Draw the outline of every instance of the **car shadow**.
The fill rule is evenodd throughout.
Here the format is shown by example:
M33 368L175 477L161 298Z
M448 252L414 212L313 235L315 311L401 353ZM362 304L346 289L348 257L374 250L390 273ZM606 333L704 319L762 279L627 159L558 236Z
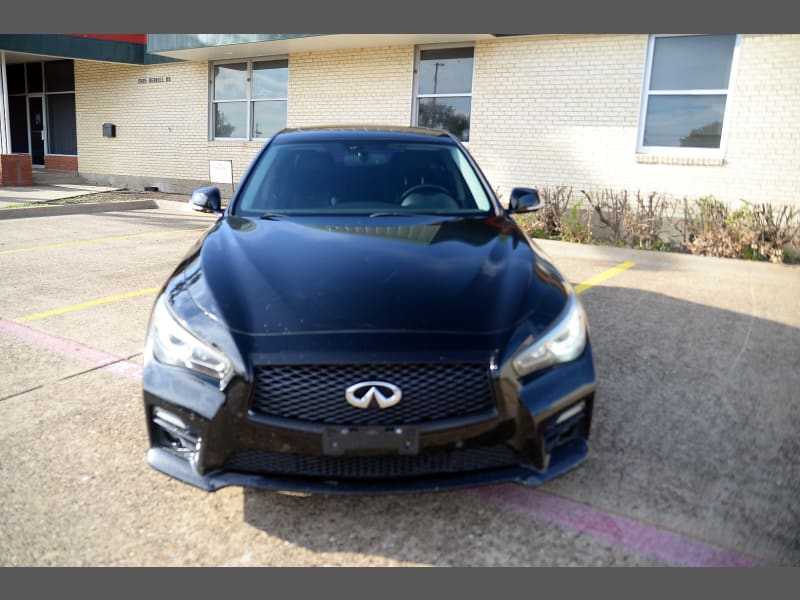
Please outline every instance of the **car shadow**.
M589 457L583 465L538 489L715 545L748 554L768 564L800 564L800 354L800 315L787 315L786 324L748 314L687 301L652 292L619 287L596 286L582 296L588 314L599 382ZM626 547L612 549L547 522L506 512L482 496L459 492L387 496L297 496L246 489L244 493L244 521L285 541L322 553L354 553L387 557L401 562L431 564L593 564L600 552L609 560L625 560Z

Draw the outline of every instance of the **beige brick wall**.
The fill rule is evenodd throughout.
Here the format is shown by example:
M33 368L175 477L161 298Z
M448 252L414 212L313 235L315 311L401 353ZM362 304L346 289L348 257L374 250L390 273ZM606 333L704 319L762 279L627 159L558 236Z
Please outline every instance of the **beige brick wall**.
M204 182L208 179L208 160L232 160L234 181L238 181L262 145L263 141L208 141L208 62L187 62L148 66L131 66L77 60L75 66L79 172L144 178L150 182L139 185L158 185L160 180L181 179ZM393 124L408 125L410 120L413 59L413 46L291 54L287 121L289 126L353 123ZM105 121L117 124L117 138L102 138L102 125ZM170 82L139 84L139 79L170 77Z
M476 44L470 148L494 186L506 194L514 185L630 188L693 196L712 194L731 203L739 199L800 203L800 132L800 35L743 35L735 86L730 102L729 135L724 161L713 165L673 164L658 158L655 163L637 160L636 145L648 37L644 35L551 35L482 40ZM208 63L200 62L139 66L75 61L79 167L80 172L150 177L152 186L161 178L207 181L209 159L232 159L235 181L242 175L263 142L216 142L208 140ZM293 54L289 56L288 126L357 123L408 125L411 119L414 47L404 46ZM102 138L103 122L117 124L117 139ZM170 77L171 82L139 84L139 78Z
M494 186L506 193L515 185L537 186L562 184L583 187L627 188L694 196L712 194L726 201L746 200L800 203L800 63L800 35L744 35L735 86L730 104L730 133L723 164L708 165L637 162L636 150L640 105L648 39L646 35L575 35L516 38L478 42L476 52L470 148Z
M291 54L290 59L288 110L288 126L328 125L360 123L375 124L409 125L412 101L411 94L413 82L413 46L356 49L352 50Z
M727 187L731 196L740 196L746 199L792 203L800 207L800 35L744 35L741 51L738 76L731 104L730 134L727 147L725 168L721 169L718 181L720 188Z
M75 78L79 172L120 175L143 175L155 178L208 179L208 164L203 160L207 153L208 67L206 63L177 63L149 66L132 66L99 62L75 61ZM101 125L106 122L116 124L116 138L103 138ZM170 77L170 82L139 84L140 78Z

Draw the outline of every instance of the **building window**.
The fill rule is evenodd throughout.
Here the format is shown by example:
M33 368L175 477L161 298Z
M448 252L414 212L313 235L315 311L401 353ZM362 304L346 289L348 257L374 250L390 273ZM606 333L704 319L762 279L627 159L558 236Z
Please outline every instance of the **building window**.
M270 137L286 126L287 116L288 76L288 59L223 63L213 64L212 116L212 139L264 139Z
M638 151L642 153L662 153L696 155L717 154L723 149L727 111L738 46L738 35L654 35L650 37L639 130Z
M455 48L421 49L418 56L415 105L414 115L418 126L445 129L464 142L469 142L474 54L474 48L470 47Z
M9 64L7 68L10 119L11 123L12 153L31 153L35 159L34 164L42 164L45 155L77 155L77 144L75 106L74 64L72 60L55 60L51 61Z
M48 130L48 154L67 155L77 155L76 109L74 93L55 93L46 95L46 103Z

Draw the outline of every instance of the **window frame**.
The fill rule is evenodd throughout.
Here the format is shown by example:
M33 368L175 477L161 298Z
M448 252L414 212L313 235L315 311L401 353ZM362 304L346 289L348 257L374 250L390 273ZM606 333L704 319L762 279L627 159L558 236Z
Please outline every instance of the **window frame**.
M697 37L703 35L719 35L717 34L653 34L649 35L642 89L636 144L636 154L643 155L673 157L724 158L730 126L730 117L741 43L742 38L741 34L736 35L730 66L730 70L727 88L693 88L669 90L650 90L651 78L655 45L657 39L671 37ZM678 96L725 96L725 105L720 136L720 143L718 148L711 148L663 146L644 146L644 136L648 106L650 96Z
M413 126L419 126L418 122L419 112L419 102L420 98L454 97L466 97L470 98L470 112L469 116L470 128L470 135L472 128L474 87L475 77L475 43L453 42L455 43L428 44L416 46L414 52L412 96L411 119L410 124ZM422 51L432 50L455 49L463 49L470 48L473 52L473 61L469 93L453 93L419 94L419 76L421 55ZM464 140L458 140L467 147L469 147L469 141Z
M217 60L209 62L209 105L208 124L209 128L208 139L212 142L216 141L221 142L254 141L263 142L269 140L273 136L263 137L254 137L253 132L253 110L256 102L286 102L288 114L288 79L290 72L289 55L284 55L274 56ZM287 76L287 84L286 97L280 98L270 98L254 97L252 88L253 76L253 64L262 62L286 62ZM246 97L237 99L215 100L215 79L214 75L215 67L223 64L246 64ZM247 137L216 137L215 128L216 104L240 103L246 102L246 125Z

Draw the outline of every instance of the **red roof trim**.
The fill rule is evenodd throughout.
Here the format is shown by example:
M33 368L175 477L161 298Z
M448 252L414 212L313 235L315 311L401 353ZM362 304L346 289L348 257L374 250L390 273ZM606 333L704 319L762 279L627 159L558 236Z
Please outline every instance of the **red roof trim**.
M140 44L141 45L146 45L147 39L147 34L65 34L72 37L87 38L119 42Z

